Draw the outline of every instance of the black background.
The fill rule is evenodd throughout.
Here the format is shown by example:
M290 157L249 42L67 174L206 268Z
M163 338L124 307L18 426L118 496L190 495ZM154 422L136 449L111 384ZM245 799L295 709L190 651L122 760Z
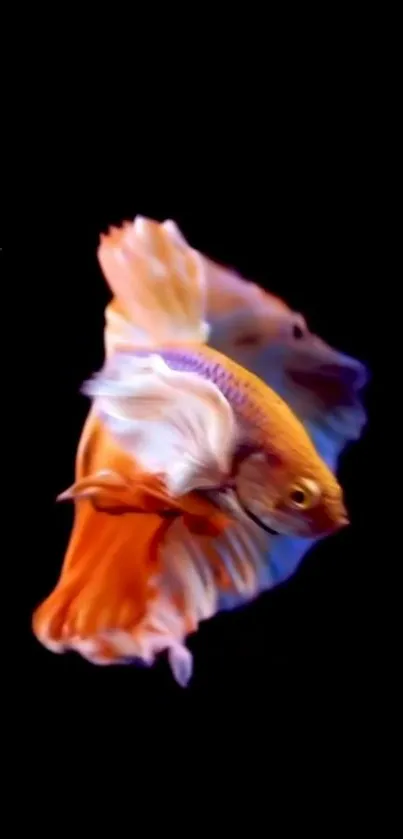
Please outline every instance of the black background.
M378 339L374 334L368 284L378 281L377 211L367 149L359 125L349 114L340 124L330 113L312 124L305 113L305 130L286 129L271 147L258 127L251 126L247 142L233 143L233 126L215 124L214 137L194 148L175 135L168 146L154 137L148 146L137 130L122 132L113 146L100 145L101 129L95 138L54 118L35 161L31 194L35 196L34 224L38 234L27 277L32 297L30 325L39 354L40 385L34 376L27 386L32 399L33 471L35 488L25 518L32 551L28 569L26 639L32 718L41 731L51 732L75 714L90 727L108 723L122 731L142 720L137 734L174 711L190 713L191 725L209 713L230 731L254 720L266 733L289 728L333 732L359 726L368 686L367 660L373 655L366 590L375 543L374 523L368 520L373 498L373 465L376 422L376 358ZM88 405L79 392L82 381L102 364L103 311L109 296L95 255L100 232L139 213L157 219L174 218L192 245L260 282L306 316L310 328L338 348L365 361L374 378L366 394L370 422L362 440L345 452L340 473L352 522L351 528L311 551L293 579L239 612L220 615L202 627L190 644L195 656L195 677L187 692L174 685L164 661L150 671L131 668L96 668L72 655L56 656L40 647L30 631L31 612L56 583L71 527L72 509L54 504L57 494L71 483L76 447Z

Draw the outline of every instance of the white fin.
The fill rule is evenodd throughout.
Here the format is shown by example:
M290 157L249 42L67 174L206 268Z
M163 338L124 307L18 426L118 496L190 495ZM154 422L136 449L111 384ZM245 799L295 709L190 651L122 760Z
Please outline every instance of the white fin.
M174 522L167 532L161 548L161 571L158 583L159 590L174 611L177 607L173 603L182 602L181 613L188 633L196 631L201 621L208 620L224 606L226 598L230 598L233 604L245 603L273 585L270 573L270 553L271 537L239 511L239 519L233 521L223 533L216 538L190 533L181 518ZM224 587L221 581L224 577L227 581Z
M106 364L102 371L82 389L94 399L93 408L123 449L128 452L145 471L154 474L164 474L167 490L174 496L180 496L194 489L213 488L220 484L229 473L236 441L236 425L231 406L215 385L196 374L172 371L160 356L137 357L129 354L115 354Z
M132 323L126 315L117 311L112 302L106 309L105 314L104 345L106 358L110 358L115 352L132 350L136 348L145 348L154 346L151 336L143 329Z
M54 645L45 638L41 641L52 651L60 653L70 648L94 664L109 666L137 660L150 667L160 654L166 652L173 676L180 686L186 687L192 677L193 669L193 656L185 646L187 637L196 630L201 622L210 618L222 608L231 608L251 599L272 584L267 574L269 565L266 557L271 538L241 514L241 518L233 522L225 532L216 538L190 533L181 518L172 523L160 548L160 564L158 576L152 580L157 595L147 603L147 611L140 623L131 629L123 630L111 627L88 638L74 637ZM222 588L216 574L217 567L222 567L232 584L230 590ZM114 653L113 657L105 657L102 651L105 640Z
M132 224L127 223L118 229L112 229L107 236L102 236L98 252L99 261L110 288L122 307L143 346L167 342L184 343L192 342L205 343L208 336L208 327L205 321L205 287L204 262L200 254L189 246L173 223L160 224L154 221L138 216Z
M187 246L187 243L177 224L173 220L169 219L162 223L162 227L168 234L172 240L183 246Z
M186 687L191 679L193 671L193 657L189 650L184 645L176 644L169 648L168 658L173 675L178 684L182 687Z

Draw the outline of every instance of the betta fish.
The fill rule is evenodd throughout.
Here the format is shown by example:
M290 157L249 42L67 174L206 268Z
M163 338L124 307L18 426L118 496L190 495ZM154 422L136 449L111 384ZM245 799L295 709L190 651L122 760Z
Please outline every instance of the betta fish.
M369 372L363 363L335 349L310 331L303 315L292 310L285 302L229 268L204 257L207 288L207 309L210 328L209 344L223 352L257 375L282 397L305 426L319 454L333 472L337 473L341 456L348 445L360 439L367 421L367 417L361 394L369 380ZM277 584L290 577L316 539L307 541L291 535L282 535L273 542L269 558L271 580ZM234 598L226 598L222 605L234 605Z
M369 375L363 363L335 349L310 331L303 315L294 311L281 299L265 291L253 282L244 278L234 270L214 262L202 254L198 254L203 261L206 286L206 315L209 326L209 345L220 351L257 375L284 399L304 425L321 457L333 472L337 471L341 455L349 443L359 440L367 420L361 393L368 381ZM303 557L316 540L302 539L294 535L283 535L272 542L265 568L269 586L285 580L295 571ZM128 287L124 296L118 294L106 309L105 345L107 353L111 353L116 345L132 345L134 325L139 326L135 311L128 315L130 291ZM164 222L165 228L180 241L186 244L181 232L172 220ZM236 605L240 598L227 595L220 600L220 607Z
M204 258L187 244L175 226L139 217L102 237L97 256L114 298L106 313L105 364L82 388L92 404L77 452L75 483L60 498L74 500L76 518L58 584L33 615L33 628L38 639L52 651L74 650L94 663L105 664L140 661L150 665L162 651L167 651L174 674L181 684L188 683L193 665L185 639L204 620L215 614L226 595L249 599L273 584L268 558L274 541L284 534L308 540L329 535L348 523L342 490L333 472L318 453L306 429L283 399L256 375L208 344L206 269Z

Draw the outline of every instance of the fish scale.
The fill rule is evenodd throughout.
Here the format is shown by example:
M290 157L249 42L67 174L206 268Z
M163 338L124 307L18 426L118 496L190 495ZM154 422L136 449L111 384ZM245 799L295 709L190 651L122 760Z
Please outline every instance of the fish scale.
M286 463L291 449L296 453L295 440L298 440L298 454L302 460L311 459L313 448L312 442L307 432L282 398L250 371L245 371L240 365L213 349L204 345L200 348L166 347L160 346L154 350L171 369L183 372L193 372L215 384L231 406L234 412L243 443L256 445L267 451L274 451L283 456ZM309 477L309 467L304 465L304 470ZM289 432L294 424L295 436ZM149 355L150 351L143 351L140 355ZM281 410L271 411L272 405Z
M202 354L195 351L187 351L158 348L158 354L170 368L179 372L193 372L214 383L230 404L238 418L242 421L242 424L248 426L253 424L253 435L255 442L257 432L265 436L265 426L267 429L267 414L259 408L258 401L259 395L250 384L239 380L232 371L216 360L206 357L204 346ZM134 354L142 357L150 355L150 351L139 351Z
M251 445L275 457L286 465L294 458L291 471L316 479L319 471L323 473L323 479L329 481L329 474L324 464L319 462L312 442L307 432L286 403L267 385L256 376L245 369L216 350L205 345L189 344L161 344L151 348L129 348L121 347L119 354L123 356L143 358L159 357L169 368L178 372L195 374L215 385L230 405L236 419L238 434L238 442L242 445Z

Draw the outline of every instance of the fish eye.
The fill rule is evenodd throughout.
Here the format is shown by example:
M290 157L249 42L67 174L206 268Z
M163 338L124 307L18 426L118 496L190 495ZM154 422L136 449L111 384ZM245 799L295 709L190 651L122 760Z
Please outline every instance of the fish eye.
M301 489L293 489L290 494L290 499L296 507L304 507L306 502L306 493Z
M292 329L292 335L295 340L299 341L303 339L304 337L304 331L301 325L297 323L294 323Z
M293 484L288 493L288 500L291 507L298 510L306 510L310 508L318 501L320 494L320 490L315 481L308 479L302 479L294 484Z

